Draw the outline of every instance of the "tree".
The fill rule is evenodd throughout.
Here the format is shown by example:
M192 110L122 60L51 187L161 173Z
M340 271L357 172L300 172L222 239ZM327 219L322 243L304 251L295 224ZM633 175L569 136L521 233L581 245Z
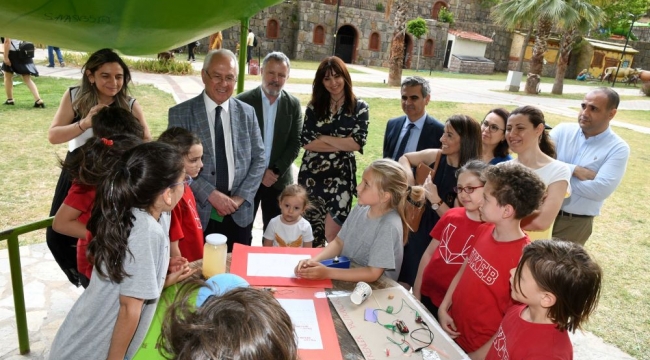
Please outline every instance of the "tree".
M599 21L603 19L603 12L588 0L565 0L570 4L570 8L575 10L575 17L567 15L563 17L559 25L561 29L566 29L561 34L558 60L556 64L556 70L552 93L560 95L563 93L563 82L568 65L569 57L574 45L579 38L581 33L594 27Z
M497 22L512 28L523 23L536 24L536 36L528 75L525 88L525 92L529 94L538 94L538 87L543 66L544 54L547 48L547 40L550 34L553 24L558 23L564 14L571 14L572 9L567 4L564 0L507 0L494 7L492 12Z
M416 64L416 70L419 70L419 66L420 52L421 48L420 39L428 33L428 29L425 20L420 17L416 18L407 22L407 32L411 34L417 38L418 42L418 50Z
M606 1L602 1L602 10L604 14L604 18L601 23L603 28L610 32L617 28L625 29L625 34L627 34L627 29L629 29L629 22L630 18L628 14L635 14L633 15L645 14L650 7L650 0L628 0Z
M391 48L389 62L389 71L388 84L391 86L400 86L404 57L404 41L406 25L406 0L389 0L386 9L386 19L390 16L393 4L395 8L393 26L394 30L391 42Z

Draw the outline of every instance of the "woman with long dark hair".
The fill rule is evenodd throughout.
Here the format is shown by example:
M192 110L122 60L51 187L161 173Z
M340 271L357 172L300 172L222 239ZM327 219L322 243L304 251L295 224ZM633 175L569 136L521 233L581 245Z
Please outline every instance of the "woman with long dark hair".
M400 273L399 282L408 289L413 286L417 274L420 261L431 240L430 232L443 214L455 205L457 195L454 189L457 183L456 175L457 170L470 160L480 158L482 146L481 137L481 128L478 122L468 115L452 115L445 123L443 135L440 140L442 144L441 149L428 149L405 154L398 160L406 170L412 184L413 183L412 168L416 166L421 162L433 167L439 153L441 154L440 163L433 178L428 177L424 184L427 202L418 231L412 232L404 249L404 259Z
M331 56L322 61L318 68L313 84L313 93L306 110L301 139L302 145L305 150L297 181L307 189L313 208L306 212L305 217L311 224L314 234L313 247L322 246L336 237L351 209L352 199L356 192L356 163L354 151L362 152L366 140L369 121L368 104L354 95L350 75L343 61L337 57Z
M150 140L151 136L141 107L137 101L128 95L128 86L131 81L130 71L127 66L117 53L110 49L101 49L91 55L82 68L82 77L79 85L68 89L63 95L58 109L48 131L48 139L53 145L68 142L69 151L66 158L93 136L93 118L103 107L119 107L132 113L142 126L145 140ZM72 283L79 286L79 279L77 274L76 253L75 246L78 239L60 234L48 227L46 234L47 243L56 261ZM63 202L72 184L68 172L63 171L60 176L55 189L49 216L54 216Z

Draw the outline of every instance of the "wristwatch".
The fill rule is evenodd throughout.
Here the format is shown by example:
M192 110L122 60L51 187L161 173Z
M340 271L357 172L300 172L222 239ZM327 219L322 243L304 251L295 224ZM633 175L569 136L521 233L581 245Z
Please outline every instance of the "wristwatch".
M434 211L437 211L443 203L443 202L442 198L439 202L435 203L432 204L431 207Z

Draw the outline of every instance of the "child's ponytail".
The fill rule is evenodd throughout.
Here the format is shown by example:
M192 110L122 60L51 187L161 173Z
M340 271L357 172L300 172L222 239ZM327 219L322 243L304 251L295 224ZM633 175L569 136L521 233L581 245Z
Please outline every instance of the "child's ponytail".
M168 187L178 181L183 172L183 159L179 152L169 145L157 142L152 142L139 145L124 153L111 172L98 186L95 202L88 225L88 230L93 234L93 238L88 247L88 256L100 275L107 277L112 281L118 283L130 275L125 272L123 264L128 251L128 240L135 218L131 212L131 208L137 208L147 211L153 206L161 193Z
M419 186L409 186L406 173L402 166L394 160L388 159L380 159L372 162L367 168L373 172L374 179L377 183L378 187L382 191L390 193L391 197L391 201L389 207L397 212L401 218L403 230L403 243L406 244L410 229L406 221L406 206L408 197L412 202L423 202L425 198L425 191L423 187Z
M133 135L115 135L108 138L93 137L64 161L61 162L62 168L77 182L84 185L96 187L102 181L113 171L114 165L120 158L123 153L132 148L142 143L142 139Z

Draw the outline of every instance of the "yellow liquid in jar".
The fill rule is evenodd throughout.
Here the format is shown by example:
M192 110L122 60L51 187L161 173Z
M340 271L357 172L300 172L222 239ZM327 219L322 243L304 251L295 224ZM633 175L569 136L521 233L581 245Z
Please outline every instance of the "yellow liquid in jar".
M202 270L204 278L209 278L215 275L225 273L226 271L227 249L227 245L211 245L206 242L204 249L203 265Z

